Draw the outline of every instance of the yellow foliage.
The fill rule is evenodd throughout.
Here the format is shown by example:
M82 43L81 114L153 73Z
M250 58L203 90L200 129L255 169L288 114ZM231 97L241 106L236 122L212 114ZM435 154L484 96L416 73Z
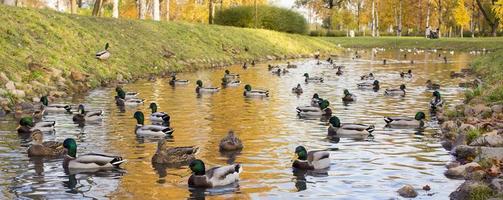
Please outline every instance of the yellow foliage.
M456 6L453 11L454 17L456 24L463 27L467 26L470 20L470 16L465 6L464 0L458 0Z

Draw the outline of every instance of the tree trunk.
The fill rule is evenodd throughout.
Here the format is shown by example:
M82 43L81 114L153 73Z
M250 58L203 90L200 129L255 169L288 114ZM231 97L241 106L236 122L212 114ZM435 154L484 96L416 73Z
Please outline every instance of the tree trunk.
M165 1L166 5L166 21L170 21L170 0L165 0L166 2Z
M375 37L375 0L372 0L371 7L372 5L371 16L371 21L372 37Z
M399 38L402 34L402 0L399 0L399 12L398 27L398 36Z
M472 13L470 17L470 30L472 38L474 38L475 24L474 19L475 21L475 0L472 0Z
M438 12L438 31L437 33L439 38L441 37L442 21L442 0L438 0L438 7L439 5Z
M430 1L432 0L428 0L427 6L427 10L426 23L426 27L429 27L430 25L430 11L431 3Z
M490 17L487 12L484 8L480 1L481 0L476 0L480 11L481 11L484 17L484 18L488 24L491 28L491 30L492 36L496 37L497 35L497 31L499 23L499 19L497 17L493 22L490 18Z
M71 14L77 14L77 1L75 0L70 0L70 8Z
M376 21L375 19L376 23L376 28L375 26L376 30L376 36L379 37L380 37L379 26L379 20L378 7L379 9L378 4L378 2L376 2L376 11L375 9Z
M101 8L102 6L103 0L95 0L95 3L93 9L92 15L95 16L100 16L101 12Z
M113 0L113 4L112 17L115 18L119 18L119 0Z
M361 23L360 25L361 21L360 21L361 19L361 8L362 10L361 5L362 4L361 0L358 0L357 3L357 20L358 32L361 32Z
M460 30L461 34L461 38L465 37L463 35L463 26L461 26L461 32Z
M146 0L140 0L138 1L139 5L139 13L138 11L139 15L139 19L143 19L142 20L146 18Z
M153 20L156 21L160 21L160 5L159 0L153 0L152 4L153 14Z
M78 8L82 8L82 6L83 0L77 0L77 2Z
M209 11L208 22L209 24L213 24L214 16L214 3L213 1L215 0L209 0Z
M420 0L418 0L418 13L417 18L418 16L417 20L418 18L417 29L418 33L421 33L422 21L422 1Z

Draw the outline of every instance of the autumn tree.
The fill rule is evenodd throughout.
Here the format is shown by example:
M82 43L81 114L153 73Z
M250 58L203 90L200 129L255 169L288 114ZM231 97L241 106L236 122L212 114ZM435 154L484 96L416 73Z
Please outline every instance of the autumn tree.
M464 0L458 0L453 12L454 18L457 25L460 26L460 34L462 38L463 36L463 28L469 24L470 18L469 14L465 6L465 4Z

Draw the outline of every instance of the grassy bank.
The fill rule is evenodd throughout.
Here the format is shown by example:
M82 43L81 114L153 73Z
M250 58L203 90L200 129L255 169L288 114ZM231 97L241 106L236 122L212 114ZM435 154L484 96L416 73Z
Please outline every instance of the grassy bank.
M330 52L336 51L336 45L323 39L293 34L288 34L265 30L246 29L213 25L193 24L178 22L161 22L99 18L65 14L52 11L0 6L0 65L0 71L6 73L0 77L0 88L6 88L6 82L13 81L17 90L22 90L25 94L25 100L56 89L70 92L77 88L92 88L117 78L118 74L127 79L170 71L179 71L197 69L214 65L235 63L258 58L290 56L297 55L308 55L318 50ZM110 43L111 58L101 62L93 57L96 52L102 50L106 42ZM2 97L14 97L18 94L9 94L9 90L2 90ZM163 56L168 52L176 53L174 57Z
M498 103L501 104L503 103L503 50L499 50L479 58L475 59L472 66L476 73L484 79L484 84L480 87L468 92L469 96L475 96L470 98L479 99L492 104Z
M335 44L339 44L344 47L357 48L371 48L375 47L386 48L410 48L433 49L460 50L468 51L469 50L480 50L483 48L490 50L503 49L503 37L498 37L494 38L490 37L486 38L454 38L428 39L421 37L378 37L380 38L364 37L349 38L345 37L327 37L322 39Z

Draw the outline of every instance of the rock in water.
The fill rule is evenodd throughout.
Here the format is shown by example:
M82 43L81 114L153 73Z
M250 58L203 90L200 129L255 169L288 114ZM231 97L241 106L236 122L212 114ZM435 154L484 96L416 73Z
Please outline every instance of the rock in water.
M457 157L457 159L463 160L467 160L469 158L475 158L473 157L477 156L477 149L474 147L473 147L466 145L458 145L460 146L456 146L452 151L451 149L451 154L452 154Z
M503 147L503 136L501 135L484 135L475 139L474 141L470 143L470 146L481 146L498 147Z
M469 173L481 168L481 167L478 163L474 162L472 162L470 163L456 167L451 168L449 169L445 172L445 176L449 177L450 178L457 178L466 177Z
M466 181L461 185L452 193L449 196L451 200L458 200L477 199L487 199L493 195L493 190L486 184L482 182L472 181ZM479 197L477 198L474 197Z
M429 185L425 185L424 187L423 185L423 190L427 191L431 190L431 187Z
M404 186L398 190L399 195L406 198L413 198L417 196L418 195L414 188L413 187L413 186L407 184L407 185Z

